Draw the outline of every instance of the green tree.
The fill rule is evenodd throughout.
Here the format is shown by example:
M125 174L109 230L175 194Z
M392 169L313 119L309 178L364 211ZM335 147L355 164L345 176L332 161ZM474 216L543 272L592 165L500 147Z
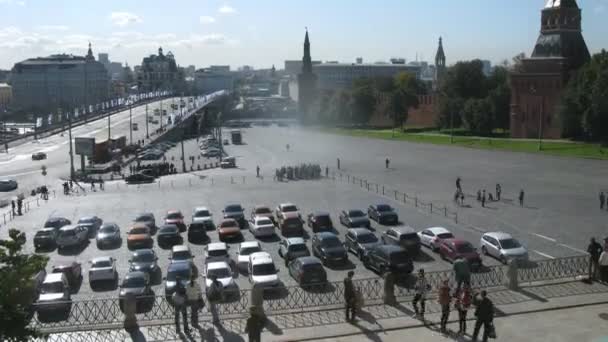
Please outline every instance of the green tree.
M366 79L355 80L354 87L352 91L352 123L360 124L364 124L368 122L376 107L376 91L372 80Z
M409 111L412 108L417 108L419 104L418 95L424 93L424 84L418 80L415 76L409 73L403 72L395 75L394 82L395 90L391 92L390 100L391 106L391 112L394 122L394 127L401 126L407 122Z
M466 128L471 132L478 134L486 135L491 134L493 128L494 120L492 113L492 106L490 102L487 98L481 99L472 98L467 100L464 105L462 112L463 121Z
M45 268L48 261L47 257L35 254L24 254L22 250L26 242L25 233L12 228L8 233L9 238L0 240L0 340L27 341L34 337L39 336L38 332L28 326L32 313L31 304L35 298L35 286L33 278L37 273Z
M488 90L488 99L492 108L491 112L494 120L494 128L510 129L510 110L511 92L508 80L508 70L504 67L495 67L492 73L487 80Z

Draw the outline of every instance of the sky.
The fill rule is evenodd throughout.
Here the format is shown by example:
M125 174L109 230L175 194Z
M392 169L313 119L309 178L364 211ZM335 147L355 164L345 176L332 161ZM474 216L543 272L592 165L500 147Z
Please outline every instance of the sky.
M110 60L138 65L145 56L155 53L161 45L165 52L172 51L181 66L194 65L198 68L210 65L253 66L257 68L270 68L273 64L281 70L286 59L301 59L305 26L309 29L313 60L352 62L362 56L365 62L387 61L395 57L433 61L439 36L443 37L448 64L478 58L498 63L523 52L530 55L540 28L540 10L547 0L280 0L176 0L166 1L106 0L102 1L44 0L0 0L0 69L9 69L17 62L28 58L61 53L84 55L90 40L95 56L100 52L110 53ZM608 0L577 0L583 11L583 35L592 54L608 47L608 37L605 20L608 16Z

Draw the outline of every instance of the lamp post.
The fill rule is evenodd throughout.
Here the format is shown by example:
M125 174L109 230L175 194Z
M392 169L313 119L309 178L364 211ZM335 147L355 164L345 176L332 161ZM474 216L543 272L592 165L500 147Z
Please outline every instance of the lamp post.
M69 147L70 167L70 179L73 180L75 175L74 165L72 137L72 124L71 117L68 117L68 123L69 143ZM59 109L60 114L61 116L61 109Z
M129 122L130 128L129 126L130 134L130 145L132 145L133 137L133 131L132 114L132 107L131 102L129 102ZM128 100L130 101L132 100Z
M182 163L182 167L183 173L186 173L186 164L185 159L184 144L184 140L186 131L185 127L182 127L181 147Z
M146 103L145 111L146 121L146 138L149 139L149 134L148 125L149 121L148 116L148 104Z

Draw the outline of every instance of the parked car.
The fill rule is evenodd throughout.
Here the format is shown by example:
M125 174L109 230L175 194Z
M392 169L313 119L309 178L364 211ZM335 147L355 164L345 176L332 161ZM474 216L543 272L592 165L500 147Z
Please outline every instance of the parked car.
M228 246L223 242L215 242L207 245L205 252L205 262L220 261L224 261L230 264L232 263L230 256L228 252Z
M134 221L136 223L141 223L147 226L152 234L154 234L156 230L155 217L153 213L149 212L145 212L136 216L136 217Z
M127 237L127 245L128 249L151 248L153 247L153 240L150 231L149 227L145 224L141 223L136 223L129 231Z
M285 260L285 265L287 265L293 260L300 257L310 256L310 252L306 244L304 239L300 237L293 237L284 239L279 243L279 248L278 252L279 256Z
M249 256L254 253L262 251L261 244L257 241L245 241L240 243L239 248L237 252L237 269L247 271L249 264Z
M56 242L58 249L61 250L66 248L77 247L81 247L88 243L88 230L87 226L71 225L60 228L57 235Z
M442 259L452 262L457 259L462 258L466 259L473 270L478 270L482 266L482 262L481 258L479 254L475 248L470 242L460 239L442 239L438 247L439 251L438 252Z
M42 152L37 152L32 154L31 159L34 161L43 160L47 158L47 157L46 153Z
M165 280L165 295L169 300L177 288L177 281L180 280L180 285L185 288L190 281L192 273L193 267L191 262L182 262L178 263L171 263L168 268L167 273Z
M348 257L347 252L343 245L343 244L335 234L327 232L313 234L311 245L312 255L320 259L323 265L334 264L344 264L348 262Z
M129 272L139 271L147 273L152 275L159 271L159 267L157 263L158 259L153 249L139 249L132 252L129 261Z
M260 285L264 287L277 287L280 283L277 270L269 253L265 252L256 252L249 255L249 266L248 273L250 282L255 286Z
M151 176L146 175L142 173L135 173L125 177L125 182L128 184L140 184L153 183L155 180L155 178ZM156 160L161 158L163 156L153 155L152 152L148 152L141 158L139 159L146 160ZM151 157L159 157L157 158L153 158ZM149 158L153 159L147 159Z
M193 226L196 228L198 233L198 228L205 231L210 230L215 230L215 225L213 222L211 213L207 207L198 207L194 209L190 226L191 229Z
M527 249L517 240L509 234L501 232L487 232L481 237L480 242L481 250L483 254L496 258L505 264L513 260L520 262L524 262L528 261L529 257Z
M225 169L228 168L236 168L236 158L232 156L225 156L220 163L220 167Z
M404 248L394 245L380 245L373 248L368 252L363 261L364 266L377 272L381 275L385 274L387 272L391 272L399 277L407 276L412 272L414 268L412 260Z
M5 180L0 180L0 192L6 192L15 190L18 188L18 184L17 181L4 179Z
M365 228L350 228L345 235L345 242L344 244L347 251L351 252L358 256L362 260L368 252L371 249L381 244L379 240L374 233L369 230Z
M245 226L247 223L245 219L243 207L239 204L230 204L225 206L225 207L222 211L225 219L233 219L238 223L241 228Z
M120 245L122 239L120 234L120 230L119 226L115 223L104 223L99 229L97 233L96 240L96 244L98 249L104 248L108 246L113 246Z
M135 296L136 301L136 305L139 305L145 301L151 300L154 293L151 288L150 277L148 273L137 271L131 271L125 275L120 286L119 295L119 306L121 310L124 310L124 301L127 295L131 294L131 295Z
M69 285L72 289L76 289L81 283L83 278L82 273L82 268L79 262L74 261L70 263L57 265L53 267L51 273L61 273L65 274L67 280Z
M90 267L88 277L91 288L94 288L98 282L107 282L116 283L118 280L118 274L116 268L115 259L111 257L104 257L96 257L90 261L91 266Z
M219 149L211 148L207 149L206 149L201 152L201 155L206 158L211 158L220 157L222 153Z
M34 237L34 246L36 249L45 248L53 248L56 246L56 242L57 230L51 227L52 228L43 228L37 231Z
M249 229L253 236L257 238L260 237L267 237L271 236L275 234L274 228L275 228L274 224L270 218L261 216L253 218L249 223Z
M236 220L228 218L221 221L217 226L218 237L220 241L233 240L237 240L242 238L241 230L239 224Z
M327 274L320 260L317 258L310 256L296 258L288 264L288 271L291 277L301 286L306 286L324 284L327 282Z
M309 228L311 228L312 232L315 233L323 231L332 231L334 229L330 214L327 212L320 211L316 211L309 214L307 218L307 224Z
M351 210L342 210L339 217L340 223L345 226L349 228L354 228L359 227L370 228L371 225L369 220L363 211L356 209Z
M194 258L194 256L188 246L184 245L174 245L172 248L170 257L171 263L178 262L192 262Z
M448 230L442 227L431 227L418 232L418 236L420 237L420 241L422 245L426 246L432 250L436 252L438 249L439 244L442 239L449 239L454 238L454 235Z
M164 221L166 225L176 225L180 232L183 232L187 230L186 224L185 223L183 214L178 210L170 210L165 217Z
M49 318L57 317L58 313L61 316L66 315L71 310L71 289L69 284L65 275L61 273L50 273L52 274L47 274L40 288L40 294L36 303L36 309L39 319L43 321Z
M273 223L276 223L275 220L274 216L271 209L267 206L263 205L258 205L253 208L251 212L251 217L252 221L255 217L266 217L270 219Z
M415 256L420 252L421 246L421 240L419 236L412 227L403 226L401 227L393 227L385 231L382 235L382 241L384 244L388 244L400 246L406 250L410 256Z
M394 225L399 222L398 215L395 211L390 205L382 203L371 205L368 208L368 214L369 218L381 224Z
M78 220L77 225L86 227L88 231L88 237L91 238L95 237L97 233L103 222L103 220L96 216L86 216L88 217L83 217Z
M166 224L159 228L157 235L157 243L160 248L170 248L183 242L181 235L177 226L173 224Z
M46 221L44 225L44 228L54 228L58 230L59 229L67 225L71 225L71 221L63 217L51 217L46 220Z
M295 214L298 216L301 216L298 208L295 204L291 203L280 203L275 210L275 215L278 221L279 220L287 213Z
M294 235L302 235L304 231L303 226L303 222L298 212L284 212L278 219L278 226L283 236Z
M207 294L210 290L212 283L212 278L214 275L222 285L224 298L221 299L224 300L232 294L234 295L238 295L238 288L234 280L231 268L227 262L223 261L214 261L206 264L204 269L203 274L205 278L205 291Z

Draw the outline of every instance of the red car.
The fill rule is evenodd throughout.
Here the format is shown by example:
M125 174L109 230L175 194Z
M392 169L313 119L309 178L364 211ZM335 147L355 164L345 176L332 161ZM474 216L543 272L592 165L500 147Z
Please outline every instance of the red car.
M462 257L469 262L471 269L475 270L479 269L482 265L481 257L474 246L469 242L465 240L459 239L442 239L439 245L439 254L442 259L452 262L457 259Z
M181 233L187 230L186 224L185 223L183 214L178 210L169 210L165 218L165 224L170 225L176 225Z

